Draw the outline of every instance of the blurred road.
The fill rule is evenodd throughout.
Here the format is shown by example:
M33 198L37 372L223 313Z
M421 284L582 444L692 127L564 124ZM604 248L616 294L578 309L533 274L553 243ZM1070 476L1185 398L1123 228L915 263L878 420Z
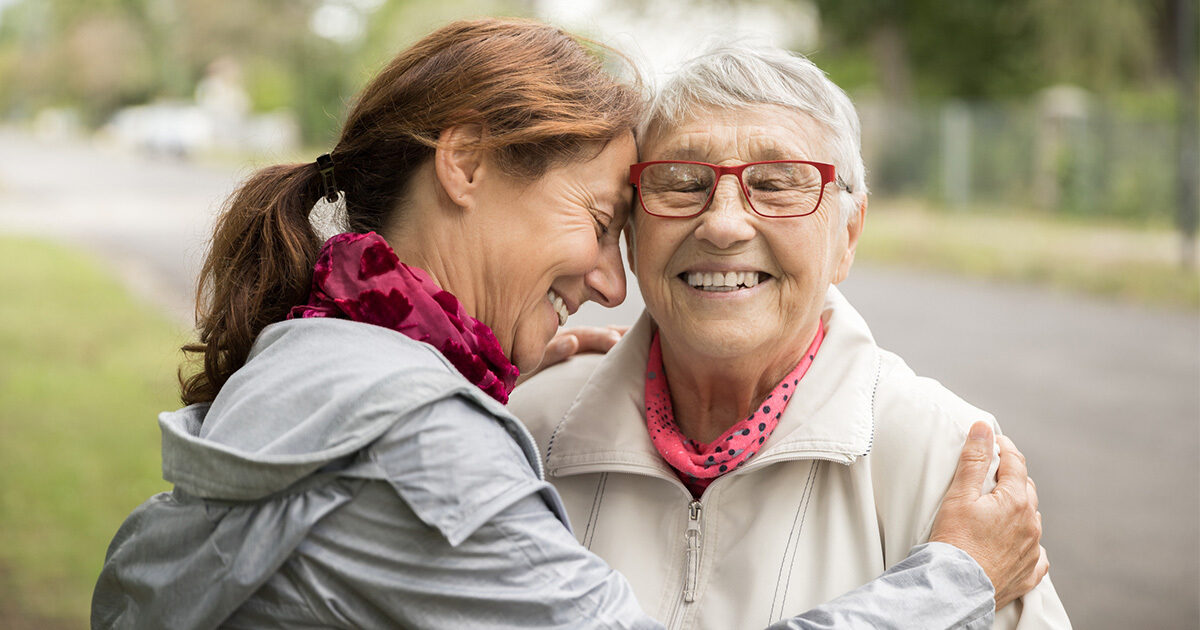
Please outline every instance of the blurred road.
M1026 455L1038 487L1055 583L1077 629L1200 628L1200 321L1195 314L1125 305L1041 289L1010 286L949 276L858 266L843 289L872 325L879 344L902 355L918 373L935 377L969 401L995 414ZM0 130L0 231L47 235L83 245L112 264L135 290L190 325L191 292L213 214L242 172L134 156L73 144L43 144L15 132ZM635 286L627 303L615 311L587 307L571 319L573 323L630 323L640 309Z
M47 235L80 245L108 260L138 295L165 308L176 320L191 326L194 279L200 267L213 216L241 173L233 169L199 166L170 157L150 157L74 142L39 142L22 133L0 128L0 229L7 233Z

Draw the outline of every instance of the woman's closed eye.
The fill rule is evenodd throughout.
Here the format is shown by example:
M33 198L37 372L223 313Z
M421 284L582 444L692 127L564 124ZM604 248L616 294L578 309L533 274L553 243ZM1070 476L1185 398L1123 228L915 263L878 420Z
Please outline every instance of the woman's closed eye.
M608 235L610 231L610 225L613 219L606 214L595 211L593 211L594 220L596 225L597 235L598 240Z

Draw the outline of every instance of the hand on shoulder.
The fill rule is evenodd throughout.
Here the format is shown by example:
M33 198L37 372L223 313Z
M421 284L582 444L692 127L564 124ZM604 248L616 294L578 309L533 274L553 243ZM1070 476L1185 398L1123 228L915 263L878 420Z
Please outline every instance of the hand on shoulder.
M963 550L979 563L994 585L997 610L1033 589L1048 572L1049 565L1044 548L1040 546L1042 528L1035 483L1028 476L1024 457L1009 438L1001 436L996 440L990 423L980 421L972 426L961 455L953 480L933 524L930 540L951 544ZM1000 451L996 486L989 494L982 491L993 456L993 443L999 443Z

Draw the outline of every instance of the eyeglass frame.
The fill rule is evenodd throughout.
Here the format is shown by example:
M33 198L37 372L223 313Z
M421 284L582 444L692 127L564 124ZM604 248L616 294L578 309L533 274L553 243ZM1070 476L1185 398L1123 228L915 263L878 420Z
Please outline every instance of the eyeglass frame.
M756 215L770 219L803 217L815 213L823 200L826 185L833 183L849 193L851 189L836 174L835 164L803 160L774 160L750 162L739 165L725 166L696 161L674 160L658 160L631 164L629 182L637 191L638 201L643 211L652 216L671 219L689 219L703 214L710 206L721 178L726 175L734 175L737 181L739 188L751 209ZM777 215L766 215L756 209L741 174L746 168L758 165L779 163L802 164L814 166L822 176L820 195L812 210L799 214ZM650 166L658 164L690 164L710 167L716 174L712 187L705 201L697 212L687 215L668 215L658 214L649 210L642 197L642 190L638 183L643 171Z

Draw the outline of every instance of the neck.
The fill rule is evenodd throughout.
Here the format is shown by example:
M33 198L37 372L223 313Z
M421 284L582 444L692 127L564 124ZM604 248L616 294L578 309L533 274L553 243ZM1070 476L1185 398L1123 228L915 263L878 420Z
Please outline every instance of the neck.
M669 382L672 406L676 422L684 435L700 443L710 443L736 423L747 417L800 361L817 332L818 320L805 327L795 342L780 348L765 348L758 352L744 353L738 358L709 357L688 348L683 344L674 344L660 332L664 368Z
M437 201L432 199L417 199L408 205L401 220L392 223L382 234L403 264L422 269L442 289L454 295L469 315L484 322L480 310L485 303L479 287L478 275L469 252L480 251L479 244L472 241L473 234L456 219L458 215L436 208Z

